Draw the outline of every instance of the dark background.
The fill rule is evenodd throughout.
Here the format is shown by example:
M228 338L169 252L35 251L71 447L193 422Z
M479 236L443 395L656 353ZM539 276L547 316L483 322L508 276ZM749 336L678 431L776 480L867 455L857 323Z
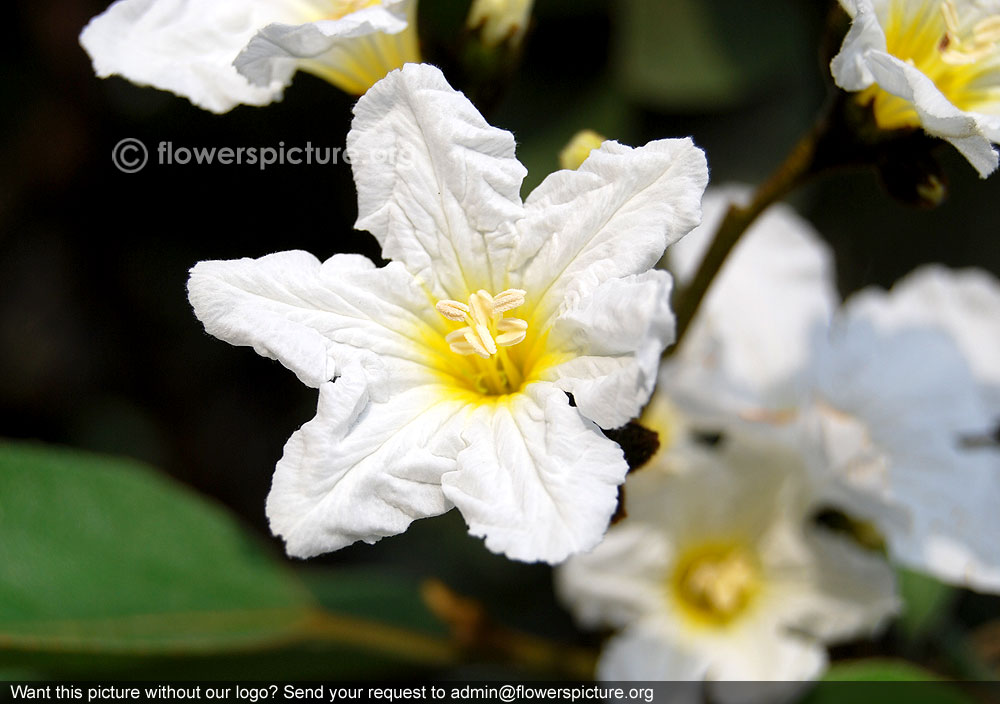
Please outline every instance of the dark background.
M234 510L280 553L282 545L268 534L263 506L273 467L289 435L313 414L317 396L276 363L210 338L192 314L185 295L186 271L199 260L253 257L284 249L305 249L322 258L348 250L378 256L373 238L353 230L357 199L348 166L148 166L138 174L122 174L111 164L111 148L126 136L143 140L154 159L158 141L189 147L305 146L343 147L353 99L312 76L299 74L281 102L265 108L240 107L223 116L209 114L170 94L95 75L76 38L87 20L107 7L102 0L19 0L7 6L12 37L4 43L0 127L0 434L139 458ZM524 193L557 165L557 152L576 130L587 126L625 143L640 144L655 138L691 135L706 150L714 185L736 180L757 184L777 165L820 108L827 90L821 46L830 6L815 0L701 0L697 2L539 0L521 66L507 86L492 83L482 92L454 42L468 4L451 0L421 0L420 27L426 57L443 65L457 87L467 87L492 123L513 132L530 173ZM832 174L798 192L792 201L834 247L843 294L869 284L888 285L923 261L1000 270L996 202L1000 176L983 182L955 151L946 145L939 152L953 191L945 205L934 211L917 211L888 199L873 172L858 171ZM378 564L419 577L432 575L495 606L504 621L535 631L570 634L569 619L552 601L549 568L515 564L487 552L452 512L373 546L355 546L315 562ZM965 605L974 621L984 605Z

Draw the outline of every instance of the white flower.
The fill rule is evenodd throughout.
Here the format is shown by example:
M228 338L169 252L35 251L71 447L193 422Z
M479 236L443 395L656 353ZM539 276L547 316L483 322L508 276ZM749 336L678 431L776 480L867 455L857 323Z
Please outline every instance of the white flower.
M984 273L948 275L939 268L927 269L900 283L889 295L872 289L855 295L836 314L830 255L806 223L782 210L769 210L732 252L684 341L664 371L662 385L674 396L721 424L753 420L778 430L795 443L814 470L818 489L832 506L870 523L882 534L892 560L953 584L1000 592L1000 547L992 537L1000 533L1000 457L995 447L967 448L967 438L984 438L993 431L1000 407L997 401L1000 289ZM705 223L668 252L681 281L688 277L703 249L705 231L722 210L712 189L705 197Z
M848 91L859 91L858 101L872 105L877 126L886 130L922 127L927 133L953 143L984 178L997 168L998 156L990 144L1000 141L1000 4L994 0L840 0L854 21L839 53L830 65L837 85Z
M140 85L150 85L186 97L196 105L219 114L240 104L263 105L279 99L297 69L309 71L348 92L360 95L389 71L419 59L415 26L416 0L117 0L102 14L92 19L82 32L79 40L90 56L98 76L120 75Z
M488 125L465 97L451 88L435 67L410 64L386 77L358 101L348 144L359 194L358 227L375 234L391 263L381 269L357 255L337 255L322 263L304 252L285 252L254 260L199 263L192 271L188 292L196 313L211 334L277 359L320 392L317 416L292 436L278 465L267 507L272 530L286 540L289 554L305 557L404 531L411 521L459 507L473 535L485 537L487 547L516 559L556 561L597 544L613 511L626 466L620 449L597 427L616 428L636 416L652 390L660 353L673 337L669 275L651 269L666 247L697 224L707 172L703 154L687 140L662 140L634 149L609 141L578 170L554 172L522 203L518 193L525 170L514 156L514 137ZM376 158L391 153L408 155L405 159Z
M887 293L871 289L850 298L816 361L814 402L804 415L819 432L827 458L842 486L850 492L845 498L855 513L868 519L884 534L891 557L905 566L930 573L944 581L978 590L1000 592L1000 511L1000 446L971 446L969 440L993 434L1000 406L989 406L988 377L996 378L1000 335L1000 289L982 273L950 274L937 267L918 272Z
M466 23L468 28L474 30L481 27L483 44L492 47L509 40L515 46L520 43L527 28L534 0L473 0Z
M818 527L811 520L816 509L810 479L799 454L765 436L735 431L726 433L718 448L687 455L689 466L682 473L655 462L630 475L626 488L628 517L610 529L604 541L590 553L572 557L556 573L557 590L584 626L609 626L623 631L609 642L599 661L598 674L604 679L743 681L807 680L817 677L826 665L825 645L871 633L896 609L892 573L882 558ZM713 701L738 701L752 698L740 690L712 688ZM763 688L759 695L774 694Z

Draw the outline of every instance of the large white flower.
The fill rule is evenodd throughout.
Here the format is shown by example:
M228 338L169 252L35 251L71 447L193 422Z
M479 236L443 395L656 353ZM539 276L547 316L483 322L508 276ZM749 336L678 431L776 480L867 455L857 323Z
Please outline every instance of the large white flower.
M673 338L669 274L651 269L667 246L697 225L707 170L703 154L687 140L659 140L634 149L608 141L577 170L551 174L522 204L518 193L525 170L515 158L513 135L489 126L465 97L451 88L436 67L409 64L374 86L357 104L348 143L359 194L358 227L375 234L391 263L381 269L357 255L337 255L322 263L304 252L285 252L253 260L202 262L192 270L188 291L196 313L211 334L279 360L320 393L317 416L292 436L277 467L267 509L273 531L285 538L289 554L305 557L404 531L411 521L458 507L474 535L485 537L487 547L516 559L556 561L597 544L614 509L626 466L620 449L599 431L622 425L638 413L653 388L660 352Z
M1000 549L992 538L1000 532L1000 516L993 507L1000 503L1000 457L995 447L970 447L966 439L988 437L996 423L997 327L1000 295L984 273L947 276L937 267L901 283L891 294L870 290L854 296L835 314L830 254L803 221L780 210L768 212L731 254L685 339L663 374L663 385L669 392L721 425L746 419L773 427L795 443L814 469L819 488L832 506L872 523L884 537L890 556L897 562L955 584L991 591L1000 590ZM683 281L701 251L704 229L693 232L669 252ZM719 212L712 190L705 200L706 226Z
M743 681L814 679L826 665L825 644L869 634L896 608L891 570L882 558L816 526L811 519L817 507L809 475L800 455L767 436L730 430L717 448L687 453L684 470L656 461L630 476L626 484L628 517L610 529L604 541L589 554L574 556L556 571L557 589L583 625L623 629L607 646L597 667L603 679ZM749 700L753 690L713 689L713 701ZM756 692L767 702L774 692L762 688Z
M998 157L991 145L1000 141L1000 2L994 0L840 0L854 21L841 49L831 64L834 79L842 89L859 92L858 101L872 105L877 126L886 130L921 127L929 134L946 139L985 177L997 168Z
M140 85L150 85L186 97L198 106L221 114L239 104L264 105L279 99L297 69L308 71L351 93L360 95L392 69L420 60L416 35L416 0L117 0L102 14L92 19L79 38L91 58L98 76L120 75Z

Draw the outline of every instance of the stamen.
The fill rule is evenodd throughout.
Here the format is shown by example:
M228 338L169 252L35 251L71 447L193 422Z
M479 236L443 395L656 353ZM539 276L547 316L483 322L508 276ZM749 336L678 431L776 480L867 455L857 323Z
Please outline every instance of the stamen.
M528 322L517 318L503 318L504 313L525 303L525 291L518 289L506 289L495 297L481 289L470 295L468 305L449 299L442 300L435 305L435 309L446 319L457 322L465 322L466 326L449 333L445 339L452 351L463 356L477 355L487 360L498 352L498 347L508 347L519 343L525 339Z
M975 63L993 54L1000 39L1000 15L991 15L977 22L972 29L970 38L964 39L960 38L961 23L954 0L943 0L940 7L946 30L938 46L942 62L953 65L966 65Z

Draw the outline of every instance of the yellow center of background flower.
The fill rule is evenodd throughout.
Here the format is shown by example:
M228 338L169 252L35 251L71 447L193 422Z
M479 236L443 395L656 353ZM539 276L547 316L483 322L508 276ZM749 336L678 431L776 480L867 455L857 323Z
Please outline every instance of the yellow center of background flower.
M944 96L959 110L993 113L1000 112L1000 87L988 80L1000 69L1000 54L997 44L1000 39L1000 16L969 18L959 16L954 0L915 2L911 0L890 0L887 17L881 17L889 54L914 66L931 79ZM858 99L862 104L872 104L877 124L884 130L920 127L920 119L910 102L885 92L876 84L860 93Z
M684 614L700 625L721 626L730 623L746 610L760 589L761 581L760 569L754 552L736 543L714 543L700 545L688 551L678 560L669 580L669 589Z

